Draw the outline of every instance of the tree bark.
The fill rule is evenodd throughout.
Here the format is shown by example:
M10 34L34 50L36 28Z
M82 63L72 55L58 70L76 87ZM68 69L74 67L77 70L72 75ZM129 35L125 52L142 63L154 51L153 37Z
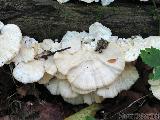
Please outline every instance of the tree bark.
M159 28L158 26L159 22L155 19L156 17L154 9L152 3L147 4L130 2L125 1L125 2L115 2L108 6L102 6L98 3L88 4L80 2L72 2L63 4L59 4L57 1L47 0L0 0L0 20L6 24L11 23L17 24L21 29L24 35L28 35L35 38L41 42L44 38L50 38L54 39L58 38L61 39L62 37L68 30L73 31L81 31L85 30L88 31L89 26L95 22L100 22L104 25L108 27L112 30L113 35L117 35L121 37L129 37L133 35L141 35L145 37L152 35L158 35ZM160 0L156 0L158 4L159 1Z

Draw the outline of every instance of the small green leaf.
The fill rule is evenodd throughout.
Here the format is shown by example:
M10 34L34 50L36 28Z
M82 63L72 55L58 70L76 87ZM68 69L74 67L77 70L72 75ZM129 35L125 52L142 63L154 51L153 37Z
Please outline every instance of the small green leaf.
M91 116L87 116L86 119L87 120L97 120L95 118Z
M160 56L160 50L152 47L153 48L146 48L145 50L141 50L141 54L140 55L144 63L150 66L151 67L155 67L160 66L160 58L159 60Z

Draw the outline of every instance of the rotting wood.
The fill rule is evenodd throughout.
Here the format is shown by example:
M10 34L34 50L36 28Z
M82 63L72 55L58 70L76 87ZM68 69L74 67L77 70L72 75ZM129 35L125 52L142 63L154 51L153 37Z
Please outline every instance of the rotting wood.
M108 27L113 31L113 35L117 35L121 37L129 37L133 35L141 35L143 36L158 35L158 23L155 19L155 12L152 4L133 4L133 2L129 3L125 3L116 2L108 6L103 7L99 4L94 4L96 3L91 4L79 3L72 3L60 4L56 1L48 0L0 0L0 20L6 23L13 23L18 25L21 29L24 35L28 35L36 38L40 41L45 38L50 38L54 39L57 38L61 38L68 30L73 31L79 31L88 30L89 26L93 23L97 21L101 22L104 25Z

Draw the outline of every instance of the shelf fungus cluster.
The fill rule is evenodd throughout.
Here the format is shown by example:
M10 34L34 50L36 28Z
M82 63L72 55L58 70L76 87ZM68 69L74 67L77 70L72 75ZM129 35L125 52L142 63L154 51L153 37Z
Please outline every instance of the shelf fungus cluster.
M84 32L68 31L59 43L58 40L45 39L40 43L34 39L26 36L22 37L21 31L18 26L10 24L5 25L0 21L0 46L2 46L0 49L0 67L11 62L15 63L15 68L13 70L13 75L16 80L25 84L30 83L37 82L40 84L44 84L51 94L56 95L61 95L65 101L74 104L81 104L85 103L89 104L102 102L104 98L112 98L116 96L123 90L128 90L135 82L139 77L139 75L133 63L137 59L139 55L141 50L147 47L154 47L158 48L160 43L160 37L153 36L143 39L142 37L138 36L126 39L118 38L117 36L113 36L110 29L97 22L93 24L89 27L89 32Z
M87 3L98 2L102 2L100 3L104 6L108 5L113 2L115 1L113 0L79 0ZM71 0L57 0L58 2L62 4L63 3L65 3ZM139 0L145 2L149 0Z

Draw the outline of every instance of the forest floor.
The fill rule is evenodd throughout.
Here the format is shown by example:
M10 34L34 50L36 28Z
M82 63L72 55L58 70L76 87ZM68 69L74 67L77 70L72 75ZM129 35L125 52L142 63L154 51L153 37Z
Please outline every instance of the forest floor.
M12 69L11 65L9 66L5 66L0 69L0 77L1 75L0 82L0 120L62 120L67 117L87 106L88 105L78 105L74 106L63 101L63 99L59 96L55 96L51 95L47 89L42 85L36 84L30 84L24 85L15 81L11 74ZM144 65L139 58L135 63L138 71L139 71L140 77L137 82L133 85L131 89L127 91L123 91L116 97L112 99L105 99L102 104L103 108L96 113L96 119L109 120L116 120L121 119L126 120L130 119L135 120L158 120L160 116L158 113L160 113L160 101L153 97L153 96L149 90L148 79L148 75L151 70L148 66Z

